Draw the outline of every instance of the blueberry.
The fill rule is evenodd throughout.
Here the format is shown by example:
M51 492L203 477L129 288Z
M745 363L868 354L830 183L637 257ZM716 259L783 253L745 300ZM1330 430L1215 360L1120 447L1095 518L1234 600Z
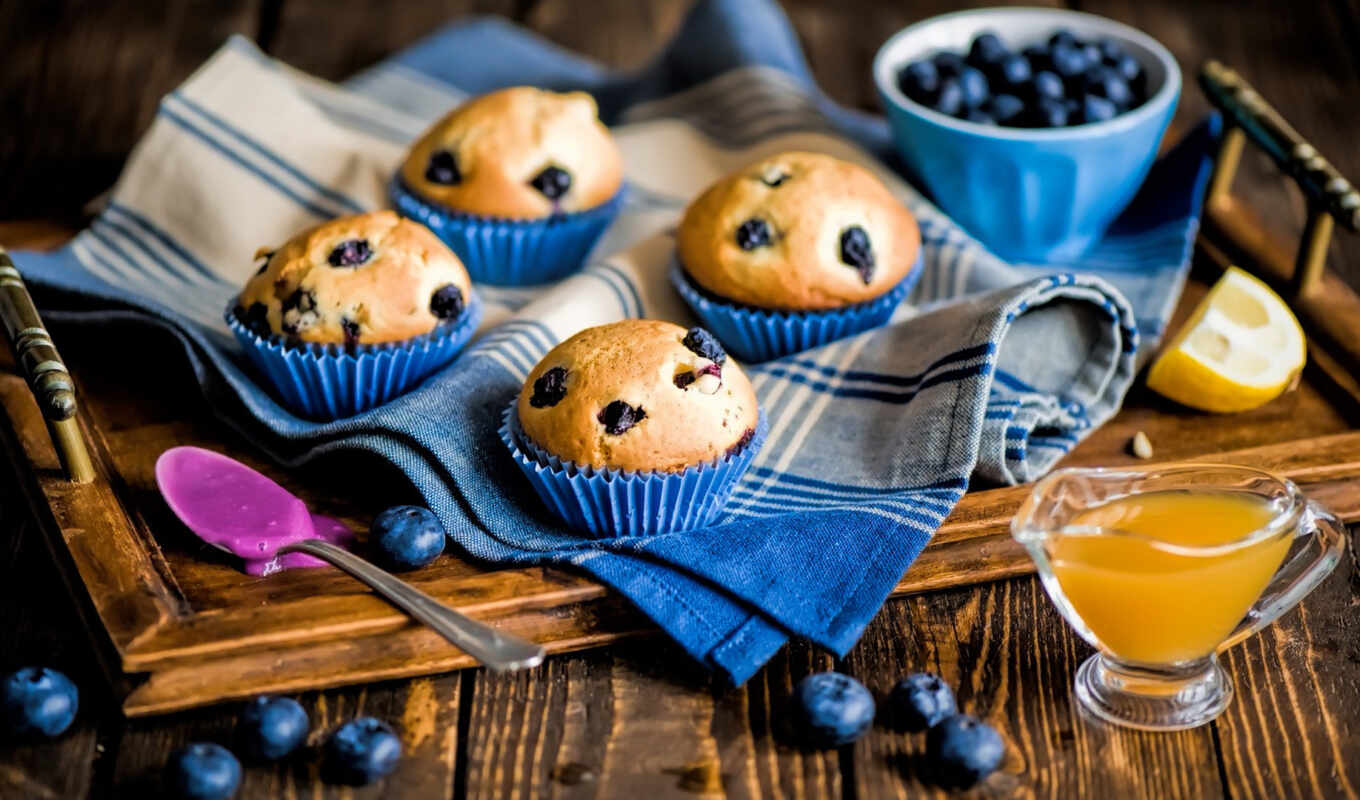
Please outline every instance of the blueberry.
M723 364L727 356L723 347L711 333L702 327L693 327L688 330L682 341L683 345L696 355L714 362L719 365Z
M892 688L891 701L896 719L905 730L914 731L925 730L946 718L955 715L958 711L956 699L951 689L939 676L929 673L916 673L902 679Z
M364 264L372 258L373 254L370 244L367 239L352 239L339 243L328 255L328 263L333 267L354 267Z
M1089 71L1085 78L1085 90L1089 94L1105 98L1111 102L1118 108L1126 108L1132 103L1133 95L1128 85L1113 68L1105 66L1098 66Z
M875 714L875 704L872 696L862 684L847 675L835 672L825 672L811 675L803 679L795 689L798 710L805 732L811 742L817 746L836 747L855 741L869 729Z
M224 747L211 743L198 742L187 745L174 751L167 762L165 777L167 788L172 796L189 800L224 800L233 796L239 787L242 775L242 768L236 757Z
M295 335L315 325L319 320L317 312L317 301L314 293L308 290L298 289L284 299L281 305L282 315L282 327L284 332L290 335Z
M1146 89L1146 74L1141 65L1133 56L1125 55L1106 64L1127 83L1135 96L1144 96Z
M982 124L995 124L996 120L988 113L980 109L969 109L962 115L961 119L972 122Z
M402 756L402 744L389 725L372 717L360 717L344 724L334 732L326 743L323 769L328 777L338 782L353 785L369 784L391 773Z
M7 676L0 690L0 705L3 709L5 728L8 733L22 737L38 735L53 739L63 733L72 723L78 708L78 689L62 672L44 667L25 667Z
M1025 108L1023 101L1014 95L1000 94L992 97L987 110L999 125L1016 127L1021 124Z
M991 32L982 32L972 41L968 55L966 59L967 63L985 71L988 66L999 62L1010 53L997 35Z
M840 258L842 262L856 269L865 285L871 282L875 266L875 258L868 233L861 226L855 225L842 230L840 237Z
M951 78L942 82L938 93L931 107L938 112L952 116L957 114L964 107L964 93L958 79Z
M1015 89L1027 83L1033 77L1029 61L1020 55L1009 55L998 64L997 71L1003 85Z
M458 317L464 309L465 302L462 290L454 284L446 284L432 293L429 308L432 314L442 320L449 320Z
M1113 64L1122 58L1126 55L1125 51L1121 43L1114 39L1107 37L1103 37L1094 43L1100 54L1101 60L1109 64Z
M969 109L975 109L979 107L986 101L990 94L990 87L987 79L981 71L965 65L956 78L962 91L963 106Z
M1037 72L1043 70L1050 70L1052 65L1052 57L1051 50L1045 46L1037 45L1033 45L1022 49L1022 55L1029 61L1032 72Z
M1075 47L1080 44L1074 34L1069 30L1065 29L1059 29L1050 36L1048 43L1049 49L1055 49L1059 47Z
M954 715L933 726L927 734L927 758L932 761L941 784L962 788L971 786L995 771L1004 756L1004 741L994 728L968 715Z
M553 407L564 398L567 392L566 381L568 372L565 367L558 366L548 369L533 383L533 393L529 400L530 405L535 408Z
M1054 128L1067 126L1069 119L1069 112L1064 102L1059 100L1045 99L1040 99L1035 104L1028 107L1025 114L1025 121L1028 126L1039 128Z
M923 104L929 104L939 89L940 77L935 64L931 61L925 60L918 60L910 63L900 71L898 78L898 85L902 92L910 98Z
M250 331L260 337L266 339L274 334L268 318L268 307L263 303L254 301L248 309L238 305L234 311L236 317Z
M741 249L748 251L771 244L772 236L768 224L760 218L751 218L742 223L736 230L736 240Z
M395 570L409 570L426 566L444 551L446 537L444 529L436 516L427 508L410 505L401 505L386 509L375 517L371 527L371 536L385 562Z
M350 344L354 344L358 343L360 337L361 329L360 323L344 315L339 321L346 343Z
M941 51L932 57L932 61L940 78L957 77L966 65L964 57L957 53L949 51Z
M1043 98L1056 99L1063 99L1065 92L1064 82L1056 73L1049 71L1040 71L1034 75L1029 85L1027 95L1033 102Z
M1097 44L1092 42L1088 42L1083 44L1080 48L1085 55L1089 64L1094 65L1102 64L1103 58L1102 52Z
M571 186L571 175L564 170L555 166L548 166L530 180L530 185L551 200L557 200L568 192Z
M605 427L606 432L612 435L620 435L625 432L644 419L646 415L645 410L640 407L634 407L621 400L614 400L597 414L598 421Z
M1070 90L1074 88L1079 89L1082 78L1091 65L1084 51L1071 47L1055 47L1052 52L1053 72L1057 73L1068 86Z
M241 713L237 727L237 741L242 750L249 758L259 761L273 761L283 758L296 750L306 738L310 727L308 715L301 705L291 698L261 696L248 701Z
M1082 101L1080 118L1083 123L1091 123L1107 121L1114 118L1118 113L1117 107L1107 99L1094 95L1085 95Z
M424 175L425 179L432 183L443 185L455 185L461 182L462 178L456 159L453 153L447 150L439 150L431 153Z

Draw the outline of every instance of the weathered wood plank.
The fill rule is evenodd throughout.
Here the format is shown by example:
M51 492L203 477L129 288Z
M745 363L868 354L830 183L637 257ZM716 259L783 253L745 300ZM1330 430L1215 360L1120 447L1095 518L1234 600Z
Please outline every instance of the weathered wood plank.
M787 648L743 688L723 688L668 641L653 639L589 654L553 659L535 671L510 675L477 672L468 735L467 797L472 798L558 797L563 798L660 797L754 798L763 797L815 798L840 795L838 757L834 751L805 751L794 736L790 702L793 685L808 673L832 668L831 659L798 643Z
M298 698L310 715L312 730L305 746L287 760L273 764L245 763L240 798L452 798L458 751L460 676L446 675L399 683L307 694ZM107 794L116 797L158 797L165 761L175 748L193 741L212 741L231 748L237 713L232 706L181 714L173 718L128 722L118 744ZM404 754L396 772L376 784L358 789L326 783L321 768L321 748L330 733L346 721L362 715L376 717L389 723L402 739Z
M1122 730L1087 720L1069 693L1075 669L1092 652L1057 615L1037 580L1029 577L960 590L890 601L846 659L846 671L864 681L884 705L892 684L902 675L920 671L936 672L956 690L962 710L988 721L1002 733L1008 748L1001 769L971 793L979 797L1202 797L1220 794L1214 745L1209 729L1157 735ZM957 796L932 784L924 754L925 734L902 734L882 722L854 747L854 783L857 796L868 798ZM881 707L880 720L891 721L891 714Z

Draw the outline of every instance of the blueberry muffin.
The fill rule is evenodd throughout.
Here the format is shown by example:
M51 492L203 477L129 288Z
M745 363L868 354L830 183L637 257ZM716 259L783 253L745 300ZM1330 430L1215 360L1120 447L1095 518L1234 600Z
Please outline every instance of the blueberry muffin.
M789 152L763 159L715 183L689 205L678 228L678 258L687 276L702 289L721 299L744 306L785 311L815 311L846 307L880 297L902 283L915 266L922 242L915 218L872 173L862 167L819 153Z
M439 120L414 144L401 168L401 179L412 192L449 209L476 215L518 220L535 219L602 206L619 192L622 181L622 159L608 129L598 120L595 99L583 92L557 93L530 87L515 87L496 91L469 101Z
M262 264L240 294L235 313L247 328L264 338L277 334L290 341L311 343L374 344L394 342L425 334L463 314L471 293L470 279L460 260L429 230L388 210L338 218L301 232L276 249L263 248L256 254Z
M387 402L451 361L476 331L482 310L460 259L427 229L388 210L335 219L301 232L277 248L258 251L259 267L226 311L226 321L248 357L286 405L308 418L327 420L349 416Z
M712 336L702 328L684 329L671 323L653 320L628 320L584 330L558 345L531 371L517 399L516 411L523 434L546 452L582 466L633 471L677 472L731 455L750 442L758 424L758 406L749 379Z

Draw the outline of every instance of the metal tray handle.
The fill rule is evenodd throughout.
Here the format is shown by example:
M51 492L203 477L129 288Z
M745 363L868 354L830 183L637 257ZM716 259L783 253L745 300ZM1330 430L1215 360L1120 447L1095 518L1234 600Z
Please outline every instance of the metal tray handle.
M95 472L84 441L76 414L77 407L73 381L42 322L21 275L7 252L0 246L0 319L19 365L42 412L59 459L68 478L75 483L88 483L94 479Z
M1206 202L1212 204L1222 199L1229 191L1239 163L1244 142L1249 139L1267 153L1281 169L1292 177L1304 193L1309 203L1309 215L1296 259L1291 284L1295 296L1301 296L1316 286L1324 268L1334 221L1353 231L1360 230L1360 195L1347 180L1235 71L1215 60L1210 60L1201 67L1199 82L1209 100L1224 113L1228 126L1221 143Z

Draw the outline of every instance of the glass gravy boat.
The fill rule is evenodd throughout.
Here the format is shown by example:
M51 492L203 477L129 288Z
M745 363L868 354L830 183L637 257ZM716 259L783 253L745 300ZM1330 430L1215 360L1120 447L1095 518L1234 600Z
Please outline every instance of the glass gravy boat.
M1065 619L1098 652L1080 666L1075 677L1075 693L1084 709L1107 722L1147 730L1177 730L1206 724L1224 710L1232 698L1232 682L1217 661L1216 654L1252 635L1295 605L1338 565L1344 548L1344 528L1329 512L1305 498L1293 482L1253 468L1193 463L1144 471L1070 468L1054 472L1038 482L1012 522L1012 533L1033 558L1045 589Z

